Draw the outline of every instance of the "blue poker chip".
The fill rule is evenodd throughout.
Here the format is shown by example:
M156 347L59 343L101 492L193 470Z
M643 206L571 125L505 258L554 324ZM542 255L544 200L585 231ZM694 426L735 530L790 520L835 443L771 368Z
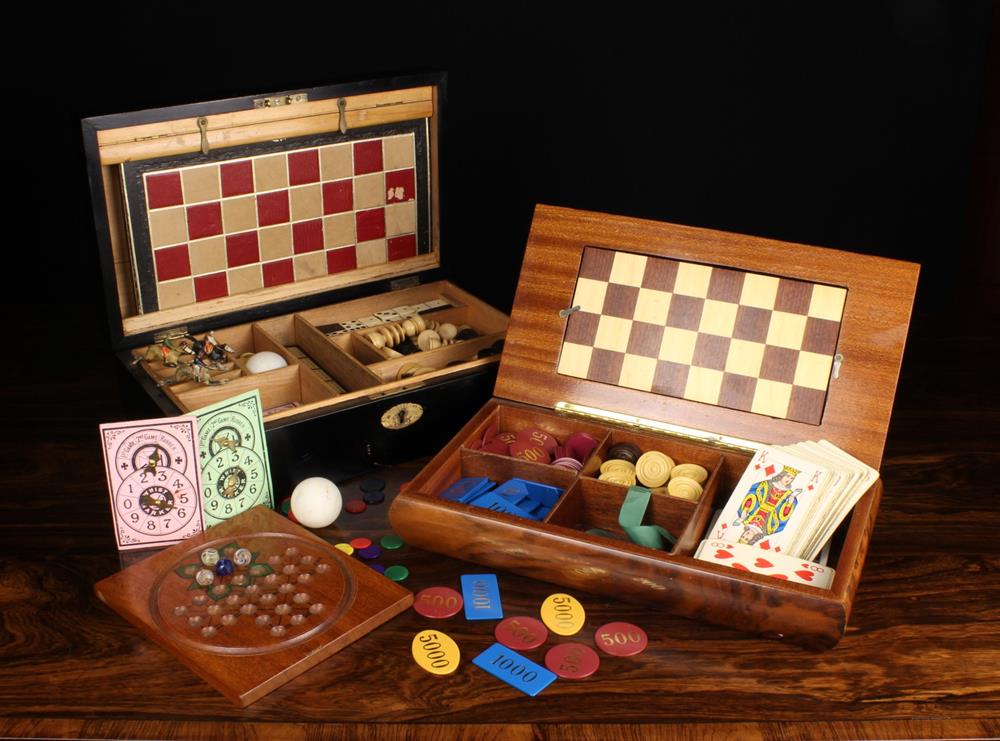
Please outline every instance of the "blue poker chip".
M381 547L373 544L365 548L363 548L357 551L357 555L361 558L367 560L374 560L381 556L383 551Z
M363 501L369 505L377 505L383 503L385 496L384 492L380 491L365 492L363 495Z
M377 478L370 478L365 480L359 485L362 492L367 493L380 492L385 489L386 483L383 479Z

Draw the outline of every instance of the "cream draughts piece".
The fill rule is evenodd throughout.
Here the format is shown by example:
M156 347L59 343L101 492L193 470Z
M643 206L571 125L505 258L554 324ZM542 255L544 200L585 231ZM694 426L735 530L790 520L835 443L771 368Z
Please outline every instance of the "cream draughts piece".
M374 347L379 348L383 348L386 344L385 337L381 333L376 331L368 334L366 336L369 341Z
M427 351L441 346L441 339L437 332L431 329L427 329L420 333L417 339L417 344L421 351Z
M678 477L670 480L667 488L670 495L675 497L692 501L698 501L703 493L703 488L698 482L692 479L684 477Z
M637 478L645 487L652 488L660 487L668 481L675 463L670 457L659 451L649 451L640 456L635 465L635 470Z
M708 471L703 467L696 464L687 463L676 465L671 472L671 478L689 478L700 484L704 484L708 477Z
M407 317L409 318L404 319L401 325L404 331L408 337L414 337L417 333L417 326L412 317Z
M616 459L610 459L601 464L600 471L602 474L609 473L613 473L629 475L634 475L635 471L635 467L627 461Z
M610 472L601 474L598 480L629 487L636 485L636 479L633 473L632 475L621 473Z

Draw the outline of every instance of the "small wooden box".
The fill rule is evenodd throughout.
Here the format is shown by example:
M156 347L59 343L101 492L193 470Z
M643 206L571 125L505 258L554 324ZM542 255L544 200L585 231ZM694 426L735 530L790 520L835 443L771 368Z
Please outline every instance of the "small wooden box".
M575 589L663 607L673 613L820 647L835 645L845 631L882 491L881 480L870 488L835 535L830 564L837 572L828 590L731 570L692 558L713 512L724 505L757 446L825 438L877 469L881 460L919 269L914 264L719 232L539 205L535 212L494 397L397 497L389 514L395 530L413 545ZM587 431L600 441L599 454L621 441L704 466L711 474L697 503L655 493L646 522L661 525L679 537L669 553L587 533L590 528L621 532L616 517L627 488L596 479L594 458L578 472L470 449L493 426L502 432L537 427L562 440L573 431ZM466 476L533 479L567 489L540 523L440 498L443 489Z
M113 346L164 412L188 412L252 388L260 389L276 469L279 489L305 474L350 475L374 463L388 463L435 451L488 396L496 373L498 343L504 339L508 317L445 279L442 261L438 136L442 116L444 75L430 75L295 91L85 119L83 127ZM148 346L165 336L209 332L240 354L269 350L285 357L287 367L252 376L240 359L231 371L214 375L221 385L204 385L194 380L163 386L176 372L159 361L139 360ZM371 332L417 313L425 320L472 327L478 337L400 357L372 343Z

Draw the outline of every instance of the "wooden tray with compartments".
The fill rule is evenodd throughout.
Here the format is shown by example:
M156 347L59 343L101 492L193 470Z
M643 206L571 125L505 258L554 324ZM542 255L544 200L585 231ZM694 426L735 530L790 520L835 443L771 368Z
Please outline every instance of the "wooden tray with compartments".
M85 119L83 129L113 344L164 412L186 412L255 387L261 392L269 438L334 412L363 407L362 419L325 426L322 438L336 428L363 432L364 444L333 444L348 457L387 460L383 436L404 435L398 458L430 452L420 445L441 444L489 394L508 318L447 280L441 257L438 133L441 124L444 75L425 75L248 97ZM232 370L214 373L211 386L192 379L171 384L176 370L157 359L143 360L147 348L165 337L205 336L208 331L235 351ZM392 348L407 317L472 329L475 335L402 356ZM288 366L255 375L248 372L244 356L265 350L282 355ZM299 453L310 442L302 427L287 446ZM372 342L379 328L387 328L395 340ZM425 410L420 395L437 388L426 401L437 408Z
M494 398L442 449L395 501L389 514L394 529L412 545L589 592L659 605L672 613L819 647L833 646L845 632L882 491L880 479L861 499L834 536L829 564L837 571L829 590L729 569L693 558L714 510L723 506L759 445L826 439L877 469L881 460L919 269L914 264L738 235L539 205L535 213ZM705 467L710 475L697 502L654 491L645 522L660 525L678 537L672 550L653 550L622 539L617 515L628 488L597 479L597 467L609 447L622 441ZM460 478L481 476L500 482L517 477L554 485L566 491L540 522L440 498L443 491ZM579 472L473 449L491 427L501 433L537 428L562 441L574 431L588 432L600 444Z

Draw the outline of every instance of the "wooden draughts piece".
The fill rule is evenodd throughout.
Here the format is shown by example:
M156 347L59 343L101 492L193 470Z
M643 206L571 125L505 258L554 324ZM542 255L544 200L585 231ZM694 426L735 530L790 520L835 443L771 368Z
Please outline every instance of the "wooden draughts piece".
M313 534L261 505L95 584L97 596L237 705L247 706L353 642L412 605L412 593L357 562ZM194 575L204 568L199 556L207 548L216 548L224 558L245 547L252 553L252 561L227 577L216 577L212 584L199 585Z

